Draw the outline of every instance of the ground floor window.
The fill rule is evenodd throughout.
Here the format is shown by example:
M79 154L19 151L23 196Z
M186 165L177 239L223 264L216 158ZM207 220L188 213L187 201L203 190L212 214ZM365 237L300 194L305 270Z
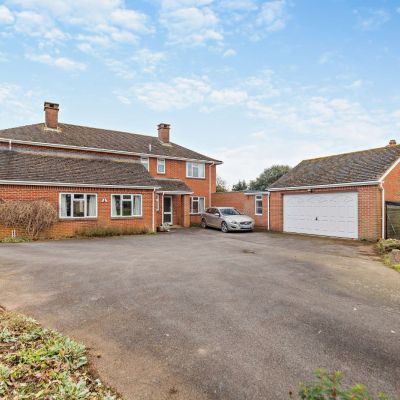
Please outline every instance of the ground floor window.
M191 214L200 214L204 212L205 206L205 197L191 197L191 205L190 210Z
M130 194L113 194L111 197L112 201L111 210L111 217L135 217L142 216L142 195Z
M255 198L255 214L258 215L262 215L263 213L263 208L262 195L256 195Z
M97 194L71 193L61 193L60 196L60 218L97 218Z

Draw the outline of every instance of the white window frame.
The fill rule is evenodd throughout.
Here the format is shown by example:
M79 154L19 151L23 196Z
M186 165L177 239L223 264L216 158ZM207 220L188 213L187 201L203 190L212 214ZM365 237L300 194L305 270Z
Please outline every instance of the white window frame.
M263 196L261 195L255 195L255 215L263 215ZM256 203L261 202L261 208L261 213L257 212L259 210L257 210L260 206Z
M111 211L110 209L111 218L122 218L120 219L129 218L139 218L143 217L143 195L141 194L129 193L114 193L112 194L111 195ZM132 213L130 216L118 215L114 215L113 212L113 198L116 196L129 196L131 197L130 202L131 200L131 209ZM134 210L133 203L133 196L140 197L140 214L133 214ZM121 199L121 215L122 213L122 203L123 199Z
M158 158L157 161L157 173L160 174L165 174L166 172L166 160L161 158ZM162 165L163 166L163 170L161 172L159 168Z
M190 214L193 215L198 215L202 214L205 210L206 209L205 204L205 197L203 196L191 196L190 199ZM198 212L194 212L193 209L193 204L194 202L198 202L198 207L199 211ZM203 210L200 210L200 199L203 199Z
M160 195L158 194L156 194L156 211L159 212L160 210Z
M187 161L186 164L186 176L187 178L198 179L205 179L206 171L205 163L199 162L195 162ZM198 173L200 172L199 167L200 166L202 166L202 170L203 174L198 176L194 176L193 171L194 167L198 169Z
M98 217L98 198L97 193L83 193L61 192L63 193L59 193L59 219L69 219L67 220L74 219L78 220L89 219L97 219ZM84 195L84 212L85 216L81 217L74 217L73 214L73 204L75 195ZM71 195L71 216L63 216L62 213L61 204L61 200L63 195ZM95 211L95 216L87 216L87 196L95 196L96 201L95 202L96 206Z
M150 168L150 162L149 157L141 157L140 162L141 160L142 165L144 165L144 166L147 170L148 172Z

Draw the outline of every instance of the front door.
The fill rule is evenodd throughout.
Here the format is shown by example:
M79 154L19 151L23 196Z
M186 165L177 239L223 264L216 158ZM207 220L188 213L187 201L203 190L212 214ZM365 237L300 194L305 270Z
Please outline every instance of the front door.
M166 196L164 197L163 212L163 223L167 224L172 225L173 219L173 211L172 200L172 196Z

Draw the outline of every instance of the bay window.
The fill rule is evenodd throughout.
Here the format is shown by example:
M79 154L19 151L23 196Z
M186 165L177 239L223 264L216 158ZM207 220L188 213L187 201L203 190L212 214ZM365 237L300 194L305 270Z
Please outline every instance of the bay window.
M97 194L71 193L61 193L60 196L60 214L59 212L61 218L97 218Z
M141 162L148 171L149 171L149 158L147 157L142 157L141 160Z
M142 195L124 194L113 194L111 197L111 217L138 217L142 216Z
M193 214L200 214L204 212L205 206L205 197L200 197L195 196L191 197L190 209L190 213Z
M186 165L186 176L190 178L205 178L205 164L203 163L191 162L187 162Z

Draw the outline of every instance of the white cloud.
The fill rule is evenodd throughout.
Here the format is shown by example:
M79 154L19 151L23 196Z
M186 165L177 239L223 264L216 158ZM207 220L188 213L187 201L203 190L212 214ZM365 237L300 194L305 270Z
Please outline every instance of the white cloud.
M133 68L128 64L118 60L110 59L106 59L105 62L106 66L118 77L129 80L134 78L135 77L135 73Z
M379 29L379 28L390 20L390 14L386 11L382 9L378 9L376 10L370 10L366 13L362 13L356 10L355 12L357 16L357 26L360 30L367 31L371 31Z
M160 23L168 32L168 39L171 44L183 44L189 46L195 46L204 44L208 42L221 42L223 38L219 24L219 20L217 16L211 8L206 6L211 2L207 1L201 1L197 2L189 0L163 0L160 18Z
M236 105L242 103L246 100L248 96L246 92L242 90L232 89L224 89L220 90L212 90L210 94L208 99L213 103L221 105L226 106Z
M14 22L14 17L12 13L6 6L2 5L0 5L0 24L10 24Z
M255 139L260 140L265 139L267 135L266 135L265 131L257 131L250 134L250 137Z
M289 17L287 11L287 4L286 0L271 0L273 1L268 1L263 4L260 12L257 19L257 25L265 27L266 31L273 32L278 31L284 29L286 25L287 21Z
M223 57L232 57L238 54L237 53L234 49L228 49L223 53Z
M111 20L117 25L126 29L131 30L137 32L141 32L146 33L151 31L148 25L148 20L147 16L143 13L134 10L126 9L115 9L111 14Z
M160 82L146 83L132 89L132 93L135 98L145 104L150 108L155 110L162 111L177 109L183 109L191 106L195 104L202 104L206 95L210 92L210 87L206 80L200 79L194 79L178 77L174 79L169 83Z
M337 53L332 51L326 51L321 54L318 60L318 63L322 65L327 64L331 62L337 57Z
M27 54L25 57L32 61L41 63L56 67L64 70L71 71L83 71L88 67L84 64L65 57L54 57L48 54L34 55L36 54Z
M132 58L132 60L142 67L143 72L150 73L154 73L160 63L166 59L166 54L163 52L154 52L148 49L144 48L137 51Z

